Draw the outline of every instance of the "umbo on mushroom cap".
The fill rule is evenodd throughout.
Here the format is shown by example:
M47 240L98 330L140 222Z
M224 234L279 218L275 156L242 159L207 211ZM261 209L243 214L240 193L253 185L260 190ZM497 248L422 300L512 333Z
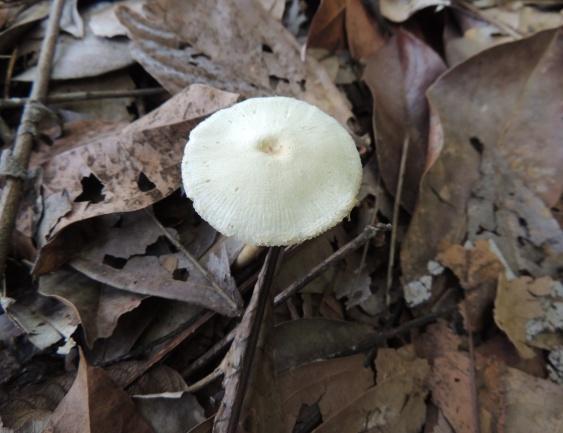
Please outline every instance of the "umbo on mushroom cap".
M196 212L219 232L253 245L276 246L297 243L316 236L334 226L347 216L355 204L362 177L361 161L353 140L347 131L337 121L314 106L302 101L286 97L264 97L249 99L215 113L192 130L184 154L181 168L184 187L188 197L192 199Z

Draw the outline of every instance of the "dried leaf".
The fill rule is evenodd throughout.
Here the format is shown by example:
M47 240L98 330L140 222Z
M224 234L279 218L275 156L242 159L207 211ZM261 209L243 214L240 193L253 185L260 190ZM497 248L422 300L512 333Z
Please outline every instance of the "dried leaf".
M118 388L102 369L90 366L81 352L79 367L75 381L67 394L57 407L43 433L91 433L105 433L109 432L134 433L150 433L154 431L137 412L133 403L125 392Z
M53 297L67 304L75 310L83 327L87 343L91 346L97 338L106 338L111 336L117 325L118 318L139 306L144 296L116 290L110 286L99 283L79 273L63 269L39 278L39 292L44 295Z
M206 278L190 259L167 241L165 235L150 216L145 212L136 212L123 215L117 219L114 215L102 218L99 228L97 241L80 252L77 257L70 262L71 266L93 279L116 288L145 295L150 295L187 302L215 310L228 315L237 314L233 307L238 301L238 294L234 280L231 275L228 255L225 246L216 253L212 250L199 262L212 275L212 281Z
M79 146L57 153L43 164L45 197L66 192L70 200L71 210L56 208L45 210L44 220L52 222L42 231L46 234L47 243L42 249L34 270L38 274L52 270L60 264L60 258L50 257L49 244L53 242L62 229L75 222L101 215L144 208L172 193L180 184L179 164L188 133L203 117L236 101L238 96L203 86L195 85L184 90L157 109L122 129L118 127L111 133L105 133L98 139L81 142ZM56 144L54 150L58 152Z
M341 356L352 347L360 343L368 337L373 335L372 327L352 322L316 318L288 321L275 327L272 336L273 353L276 371L280 372L284 370L289 369L320 359L326 359Z
M406 347L398 350L390 349L379 349L376 365L378 374L376 386L368 390L339 411L335 413L322 424L314 430L314 433L355 433L359 431L373 431L393 433L414 433L419 432L426 418L426 406L424 401L428 392L425 383L430 370L426 361L415 357L412 347Z
M277 386L281 395L284 427L287 433L292 432L300 410L303 405L310 406L318 404L322 419L327 419L352 401L358 396L374 385L373 374L370 368L364 367L364 355L356 355L354 356L325 361L319 361L284 371L277 380Z
M424 274L427 262L435 257L441 242L459 243L470 229L470 239L492 237L514 272L523 269L535 275L552 273L563 251L563 234L538 195L548 206L558 200L563 188L562 172L558 169L563 159L560 143L563 139L560 119L554 114L563 88L559 62L563 57L560 52L563 48L561 32L557 30L543 32L527 39L491 48L452 69L441 77L428 91L430 103L439 115L444 134L444 147L439 157L423 178L419 201L401 252L402 271L405 281L409 282ZM531 241L529 245L518 245L519 236ZM545 258L535 265L538 254ZM461 102L472 100L459 109ZM493 233L498 228L500 237Z
M140 12L146 2L138 0L125 0L105 4L104 6L97 9L92 14L89 23L89 25L92 31L96 36L109 38L119 36L127 36L127 30L120 22L116 14L116 10L121 6L126 6L136 12Z
M501 275L499 281L495 303L495 320L497 324L507 335L523 358L531 358L535 356L535 352L530 346L546 349L554 349L563 346L563 339L558 334L563 328L563 315L561 311L563 307L563 287L560 282L554 281L549 277L540 278L535 280L529 277L522 277L510 280Z
M97 6L95 4L93 9L91 8L83 14L84 26L84 36L79 39L71 35L61 34L58 38L50 77L55 80L76 79L96 76L126 67L134 62L130 52L128 41L116 39L109 39L97 37L91 30L89 24L90 16ZM39 29L27 37L19 47L18 56L37 52L44 37L43 29ZM33 66L13 78L18 81L33 81L37 73L37 66Z
M200 58L196 62L200 79L234 77L237 85L242 80L257 89L272 93L297 97L318 106L344 124L352 117L348 102L330 80L327 73L314 60L309 59L304 63L300 60L299 46L291 34L253 0L223 0L216 2L197 0L184 1L174 0L160 0L151 6L152 18L160 28L164 27L167 31L158 42L170 46L171 31L181 43L189 45L194 50L188 51L192 57L197 52ZM174 51L164 55L170 62L175 57L174 63L163 62L163 82L180 63L185 64L180 68L185 71L185 65L190 59ZM178 86L189 84L182 77Z
M395 34L376 55L368 59L363 78L370 88L374 103L373 124L377 139L376 149L382 178L392 195L396 193L404 139L409 139L409 147L403 181L402 204L412 213L416 202L421 177L425 168L427 155L429 126L429 110L425 95L426 90L445 69L443 61L429 46L406 31L399 29Z
M358 59L366 58L378 51L384 43L383 37L378 30L376 21L370 14L361 0L322 0L320 5L312 20L307 41L307 45L311 47L325 48L334 51L348 47L353 58Z
M15 44L21 36L23 34L29 30L36 22L43 19L49 15L50 6L50 2L46 0L43 0L29 6L28 8L20 9L19 10L14 20L10 23L8 28L4 29L0 34L0 52L4 53L13 49Z

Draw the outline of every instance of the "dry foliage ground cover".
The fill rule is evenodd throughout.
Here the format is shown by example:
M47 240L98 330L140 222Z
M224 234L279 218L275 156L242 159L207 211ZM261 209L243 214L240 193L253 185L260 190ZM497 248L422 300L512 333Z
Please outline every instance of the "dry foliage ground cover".
M82 0L7 0L0 3L2 193L15 178L24 188L2 278L0 321L0 432L184 433L195 432L436 433L563 432L563 202L563 5L562 1L436 0L126 0L107 3ZM189 132L206 117L247 97L284 94L313 103L350 129L365 167L359 201L348 219L322 236L281 251L281 259L221 235L197 215L181 188L179 165ZM50 72L38 65L42 42L49 39L57 4L63 4ZM31 86L41 80L49 83L49 96L29 105L34 112L16 134ZM15 166L8 150L23 134L33 141L28 167ZM260 305L259 292L267 282L273 285L272 305ZM258 347L250 361L244 349L251 339Z

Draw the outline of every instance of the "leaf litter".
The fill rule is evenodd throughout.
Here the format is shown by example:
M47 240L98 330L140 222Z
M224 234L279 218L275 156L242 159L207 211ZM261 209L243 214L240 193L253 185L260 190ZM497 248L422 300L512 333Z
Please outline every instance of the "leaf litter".
M45 101L35 121L37 133L2 289L0 321L0 430L13 432L222 432L418 432L447 433L558 431L563 422L559 408L563 379L562 303L563 235L561 228L561 129L562 3L451 2L447 1L228 1L130 0L92 5L66 0L51 78L51 93L71 98L61 102ZM349 218L327 234L284 250L275 267L266 252L225 237L199 218L181 189L179 165L188 133L207 116L246 97L284 95L309 101L335 117L352 132L365 165L362 192ZM5 151L17 125L21 103L10 97L27 97L48 19L48 1L3 5L0 9L0 47L6 72L0 129ZM382 232L341 257L337 254L369 224L393 222L398 262L390 259L389 237ZM323 262L328 267L293 295L273 305L274 296L311 274ZM269 273L270 294L259 271ZM135 92L154 89L163 91L147 96ZM402 155L406 136L409 154Z

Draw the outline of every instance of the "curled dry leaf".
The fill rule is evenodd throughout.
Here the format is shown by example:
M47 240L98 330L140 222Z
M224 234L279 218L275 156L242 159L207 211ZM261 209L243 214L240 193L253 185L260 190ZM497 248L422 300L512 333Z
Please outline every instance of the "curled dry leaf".
M430 103L439 117L444 135L444 147L439 157L423 178L418 204L401 251L401 260L404 279L409 282L424 274L427 263L436 256L440 242L459 243L470 230L470 238L492 237L513 271L526 270L534 275L555 273L563 250L563 233L549 212L549 207L558 200L563 188L563 173L559 168L563 160L561 118L556 114L562 97L563 77L559 72L563 55L563 37L560 29L540 33L532 37L486 50L444 74L428 91ZM525 239L524 245L517 243L519 235ZM538 260L538 253L544 256Z
M348 102L332 82L324 69L311 59L307 59L305 63L301 62L299 45L292 35L254 0L223 0L216 2L200 0L183 1L177 0L160 0L151 5L151 20L159 24L153 30L164 27L167 31L162 38L156 38L158 32L152 31L141 33L133 20L121 20L124 25L130 24L130 31L134 39L142 44L146 34L147 38L146 66L148 71L158 77L162 69L163 74L159 79L163 82L169 78L176 80L176 87L188 85L194 74L204 81L210 78L215 80L232 77L237 87L242 81L248 83L245 89L254 88L266 93L292 96L308 101L327 112L344 124L352 117ZM158 49L154 50L155 40L161 46L171 46L171 31L179 43L191 47L186 54L177 50L164 50L165 57L158 60ZM191 60L197 69L188 68L184 65ZM180 64L181 75L172 73ZM143 57L138 58L144 66ZM242 94L249 94L243 89Z
M71 433L75 432L90 433L104 433L108 432L125 433L150 433L154 431L146 421L140 416L128 395L116 385L102 369L90 366L81 351L79 367L74 383L51 417L48 424L42 433Z
M310 26L307 41L308 46L314 48L325 48L332 51L348 48L353 58L358 59L366 58L378 51L384 43L384 38L380 33L375 19L367 10L365 4L360 0L322 0L320 5L314 16Z
M139 306L144 296L117 290L111 287L100 283L72 270L63 269L39 278L39 292L44 295L53 297L69 305L77 312L84 330L86 341L90 346L99 338L106 338L111 336L117 325L118 319L124 314Z
M383 48L367 61L367 66L363 77L370 89L374 100L373 124L377 142L376 150L381 176L391 194L396 194L403 143L405 139L409 138L409 147L403 180L402 203L406 209L413 212L416 201L421 177L426 165L430 121L428 105L425 94L427 89L446 68L440 56L422 41L406 31L399 29Z
M184 90L155 110L124 128L118 126L100 137L76 143L65 143L69 148L63 151L54 146L55 155L41 163L44 175L44 196L46 202L51 197L67 197L65 206L56 205L45 209L40 231L45 235L39 240L42 247L34 272L43 273L52 270L69 257L48 256L56 252L57 245L50 246L62 229L76 222L97 216L118 212L137 210L148 206L170 194L180 186L180 174L178 168L188 132L204 117L235 102L237 95L198 85L194 85Z

